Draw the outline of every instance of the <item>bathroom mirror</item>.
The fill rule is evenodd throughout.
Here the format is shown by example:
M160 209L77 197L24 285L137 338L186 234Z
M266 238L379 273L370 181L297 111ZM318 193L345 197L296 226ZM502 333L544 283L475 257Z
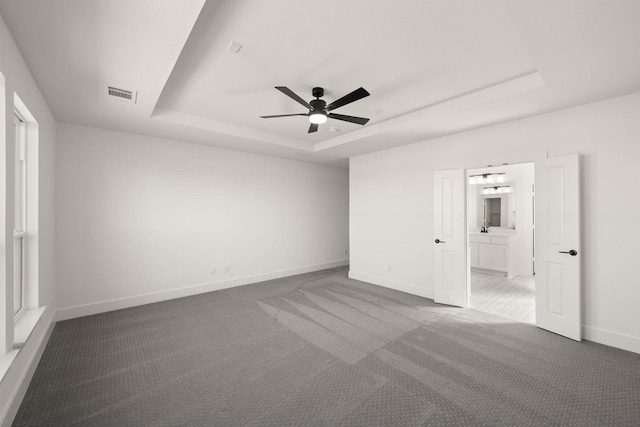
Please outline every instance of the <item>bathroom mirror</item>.
M502 198L496 197L490 198L484 198L484 222L486 226L493 227L502 227L501 218Z

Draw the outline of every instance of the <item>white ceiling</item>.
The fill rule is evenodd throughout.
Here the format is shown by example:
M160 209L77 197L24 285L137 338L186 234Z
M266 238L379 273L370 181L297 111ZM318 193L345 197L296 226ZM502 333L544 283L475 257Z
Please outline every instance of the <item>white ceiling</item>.
M347 157L640 91L640 1L549 0L508 1L326 0L0 0L0 11L57 120L322 163L344 165ZM305 113L305 108L273 88L285 85L308 101L314 86L325 87L325 101L330 102L362 86L372 95L333 112L372 118L365 126L330 119L317 133L309 134L307 117L260 119L259 115ZM107 85L138 91L137 104L123 103L107 95ZM237 55L225 49L232 40L244 45Z

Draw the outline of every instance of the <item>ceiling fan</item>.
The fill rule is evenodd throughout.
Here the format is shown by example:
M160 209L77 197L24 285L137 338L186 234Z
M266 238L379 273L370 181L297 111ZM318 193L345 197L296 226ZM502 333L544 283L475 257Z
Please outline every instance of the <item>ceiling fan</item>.
M288 88L283 86L276 86L275 88L299 103L309 109L309 113L303 113L263 116L260 118L272 118L294 116L308 116L311 124L308 133L316 132L318 129L318 125L326 122L328 118L340 120L363 125L367 123L370 119L366 118L331 113L330 111L368 96L371 94L361 87L337 100L328 105L325 101L320 99L324 94L324 89L320 87L313 88L312 94L316 99L307 102Z

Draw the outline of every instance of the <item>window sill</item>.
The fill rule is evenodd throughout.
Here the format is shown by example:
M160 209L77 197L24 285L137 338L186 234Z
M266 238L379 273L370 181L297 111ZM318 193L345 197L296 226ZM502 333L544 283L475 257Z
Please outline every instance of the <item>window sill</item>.
M0 383L4 377L6 373L9 369L13 361L17 355L19 351L20 350L14 350L4 355L0 356Z
M4 355L0 355L0 381L2 381L20 350L24 345L39 321L47 306L35 309L31 309L23 311L15 322L14 325L14 343L13 350Z
M19 349L24 345L40 319L47 306L34 309L25 310L16 321L14 327L14 349Z

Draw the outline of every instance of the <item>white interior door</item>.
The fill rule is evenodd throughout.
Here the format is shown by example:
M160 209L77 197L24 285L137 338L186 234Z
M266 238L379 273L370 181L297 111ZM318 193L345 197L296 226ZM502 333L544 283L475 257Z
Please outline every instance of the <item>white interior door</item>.
M464 170L455 170L435 171L434 177L434 302L463 307L467 307L466 240L465 226L466 222L465 183Z
M536 325L542 328L578 341L581 341L581 302L580 261L581 256L580 239L580 195L579 158L577 154L572 154L535 161L535 191L536 195L535 218L536 231L535 235L536 289Z

